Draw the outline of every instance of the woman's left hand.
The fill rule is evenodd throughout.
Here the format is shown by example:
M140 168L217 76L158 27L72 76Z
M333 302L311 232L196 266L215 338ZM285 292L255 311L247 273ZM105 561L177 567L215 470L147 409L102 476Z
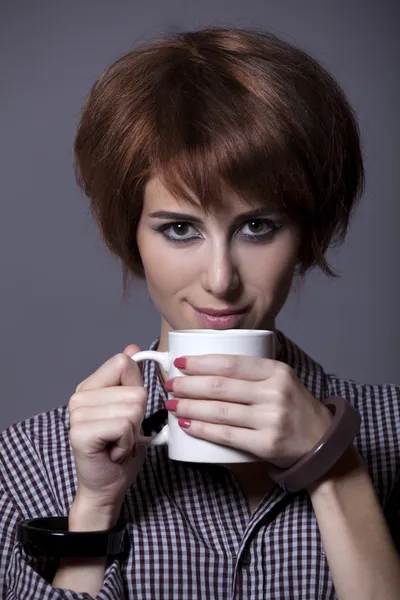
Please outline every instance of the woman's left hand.
M329 427L332 419L331 412L307 390L291 368L284 363L276 360L244 356L218 354L186 357L185 368L178 367L187 377L175 377L164 385L174 398L166 403L166 408L179 418L179 423L189 435L248 452L281 468L288 468L313 448Z

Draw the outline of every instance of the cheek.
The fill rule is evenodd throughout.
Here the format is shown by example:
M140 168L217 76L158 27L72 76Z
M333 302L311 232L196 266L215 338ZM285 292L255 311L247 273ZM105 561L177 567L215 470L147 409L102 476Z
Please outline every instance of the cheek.
M282 282L292 278L297 259L297 247L293 244L287 244L283 238L275 244L262 249L260 248L250 252L246 259L246 268L244 272L247 272L249 278L260 287L265 288L269 288L274 287Z
M157 239L154 243L143 245L141 249L141 256L147 284L150 292L153 297L158 297L163 296L164 300L178 292L190 282L189 280L193 278L193 264L188 260L178 259L177 253L177 249L166 247L165 243L160 244Z
M298 243L296 238L292 235L287 235L277 239L274 244L261 248L249 249L244 266L245 280L247 285L253 288L264 308L267 305L274 314L277 314L284 303L290 291L294 275L298 253Z

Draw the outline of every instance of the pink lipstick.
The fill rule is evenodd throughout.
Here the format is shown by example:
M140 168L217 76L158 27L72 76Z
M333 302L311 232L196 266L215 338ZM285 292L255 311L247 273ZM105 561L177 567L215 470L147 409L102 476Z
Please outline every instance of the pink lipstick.
M193 307L196 313L206 327L216 329L228 329L237 328L248 308L241 309L233 308L213 309L215 308L199 308Z

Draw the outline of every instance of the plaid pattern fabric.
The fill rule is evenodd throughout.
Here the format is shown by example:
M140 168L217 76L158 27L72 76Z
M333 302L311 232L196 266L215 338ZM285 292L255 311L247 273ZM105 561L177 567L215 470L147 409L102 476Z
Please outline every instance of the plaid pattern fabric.
M107 568L103 586L98 595L98 600L119 600L123 599L160 600L296 599L325 600L336 598L317 524L308 495L304 492L290 494L275 486L252 515L234 476L227 469L217 466L169 461L165 447L149 448L144 467L136 483L126 492L123 514L129 527L131 546L127 559L113 561ZM54 588L48 583L56 566L51 559L40 561L31 558L15 540L17 522L25 518L67 515L74 498L77 481L69 439L69 413L65 405L11 426L0 435L1 486L0 491L0 598L8 600L30 600L89 599L89 595ZM342 395L361 412L362 428L355 442L367 465L381 504L385 506L400 466L400 387L392 385L362 385L326 374L322 368L278 330L277 335L282 347L281 360L291 365L308 389L319 399L333 395ZM146 429L160 429L162 422L152 426L152 414L165 419L163 408L166 397L156 364L146 361L144 371L145 386L149 389Z

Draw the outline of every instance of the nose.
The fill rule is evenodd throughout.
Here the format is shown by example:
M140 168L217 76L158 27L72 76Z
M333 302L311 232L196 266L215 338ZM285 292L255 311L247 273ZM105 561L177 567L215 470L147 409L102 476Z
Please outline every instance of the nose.
M212 249L208 256L203 273L202 280L203 288L209 293L220 298L225 297L238 289L240 284L240 279L237 267L234 261L231 250L226 244Z

